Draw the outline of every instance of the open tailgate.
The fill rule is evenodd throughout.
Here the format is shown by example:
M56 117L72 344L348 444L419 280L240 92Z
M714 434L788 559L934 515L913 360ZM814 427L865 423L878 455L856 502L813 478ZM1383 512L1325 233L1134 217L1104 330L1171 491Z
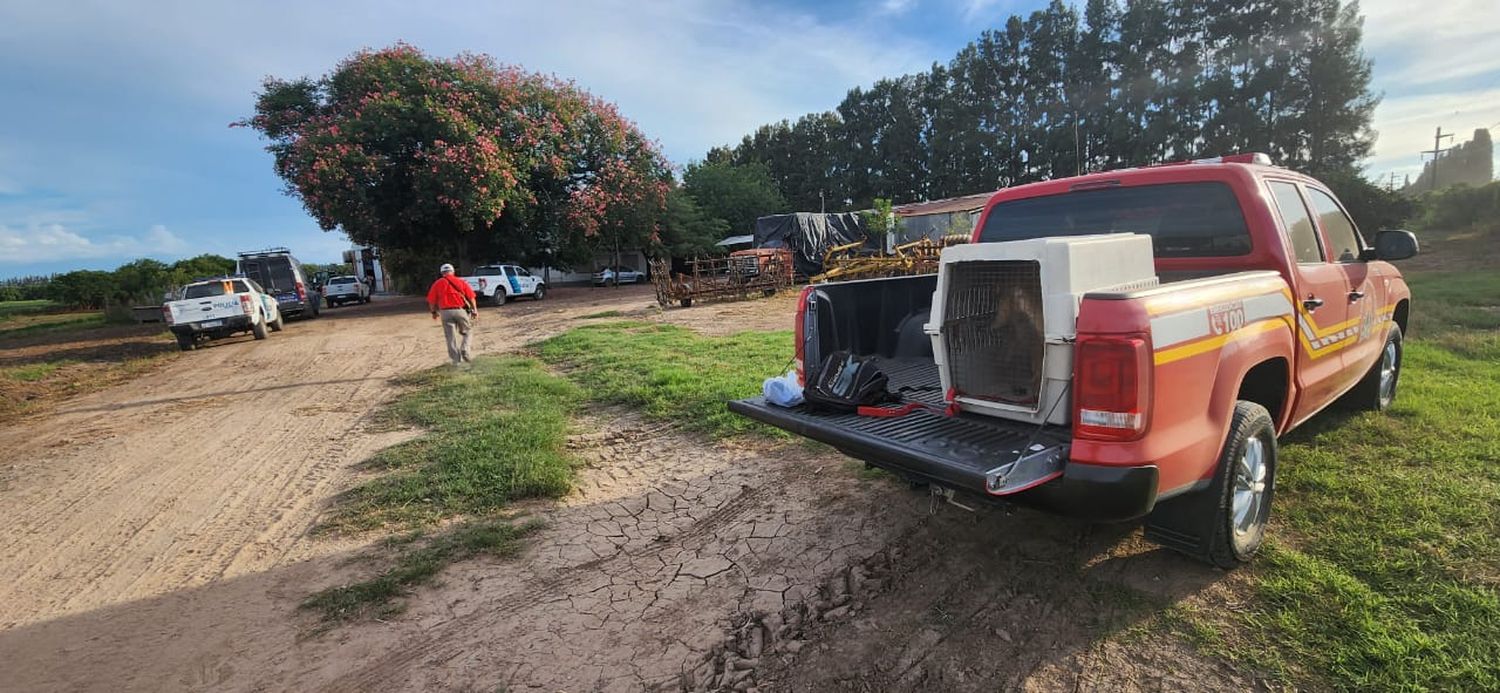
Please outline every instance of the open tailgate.
M728 402L729 409L744 416L830 445L851 456L914 479L981 494L1001 496L1023 491L1061 476L1068 456L1068 431L968 414L950 417L921 410L898 418L816 412L805 406L785 408L767 403L763 396Z

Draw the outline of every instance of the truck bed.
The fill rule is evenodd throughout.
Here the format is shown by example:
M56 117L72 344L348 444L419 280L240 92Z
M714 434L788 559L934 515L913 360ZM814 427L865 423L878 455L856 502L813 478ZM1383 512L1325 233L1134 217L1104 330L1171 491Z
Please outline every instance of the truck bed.
M1022 457L1023 448L1031 444L1033 451L1061 448L1067 441L1066 431L988 417L966 414L950 417L922 410L900 417L877 417L814 411L805 405L786 409L766 402L762 396L728 403L731 410L756 420L832 445L845 453L911 479L985 495L987 473ZM908 401L917 401L938 407L944 406L937 366L930 358L875 357L876 363L890 380L889 389Z

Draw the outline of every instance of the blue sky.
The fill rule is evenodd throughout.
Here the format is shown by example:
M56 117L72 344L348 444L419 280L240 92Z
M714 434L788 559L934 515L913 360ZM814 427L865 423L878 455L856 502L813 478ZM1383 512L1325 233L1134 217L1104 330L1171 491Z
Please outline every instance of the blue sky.
M679 164L701 156L709 146L732 142L762 123L834 107L850 87L944 62L982 30L1043 4L1036 0L836 0L821 3L739 0L563 0L547 3L449 1L440 3L338 0L333 2L146 0L139 2L0 0L0 277L85 268L111 268L134 257L172 258L286 244L307 261L333 261L348 242L339 234L321 232L293 198L286 197L256 134L227 124L249 113L261 77L319 75L353 50L405 40L439 56L474 50L534 70L566 76L617 104ZM1415 172L1438 124L1466 139L1474 128L1500 125L1500 31L1492 0L1447 0L1419 5L1398 0L1366 0L1366 50L1375 60L1375 88L1386 96L1374 123L1381 135L1368 174Z

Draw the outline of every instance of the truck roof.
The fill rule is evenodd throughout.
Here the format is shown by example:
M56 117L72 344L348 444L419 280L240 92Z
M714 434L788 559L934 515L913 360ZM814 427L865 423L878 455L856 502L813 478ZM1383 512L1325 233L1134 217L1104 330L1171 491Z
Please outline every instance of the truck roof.
M1004 201L1046 196L1115 185L1155 184L1207 180L1229 181L1233 179L1248 181L1256 180L1268 175L1293 179L1306 183L1317 183L1316 179L1293 170L1275 165L1264 154L1246 154L1187 161L1180 161L1104 171L1025 184L996 191L985 207Z

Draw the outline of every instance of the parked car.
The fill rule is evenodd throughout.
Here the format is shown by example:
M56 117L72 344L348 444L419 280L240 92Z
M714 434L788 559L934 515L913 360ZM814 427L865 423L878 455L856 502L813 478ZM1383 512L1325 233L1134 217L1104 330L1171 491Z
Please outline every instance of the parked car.
M471 276L463 277L479 297L497 305L502 305L512 298L526 296L538 300L543 300L548 286L539 278L534 276L526 269L517 265L501 265L479 266Z
M822 442L933 489L936 494L1030 504L1075 516L1111 521L1144 517L1147 538L1220 567L1232 567L1249 560L1262 543L1274 495L1279 438L1337 401L1365 410L1385 410L1396 396L1412 299L1400 272L1388 262L1416 254L1417 240L1407 231L1381 231L1368 242L1328 186L1256 154L1093 174L1000 190L989 200L969 244L944 249L940 274L813 285L803 291L794 321L797 371L804 384L820 379L826 358L840 351L871 358L908 400L901 408L836 413L807 406L780 407L758 397L729 403L735 412ZM1144 280L1124 271L1137 262L1146 263Z
M272 248L264 250L239 253L237 263L237 273L254 280L277 300L281 313L287 317L303 316L316 318L320 312L323 294L303 270L301 263L285 248Z
M618 284L642 283L647 281L647 273L621 266L615 267L607 267L595 272L592 276L592 283L596 286L602 286L609 284L616 283L616 276L618 276Z
M351 303L369 303L371 299L369 287L353 275L331 276L324 286L323 293L325 302L331 307Z
M250 331L258 341L267 338L269 332L283 330L283 319L277 302L254 280L243 277L224 277L197 281L184 286L177 294L178 299L164 303L161 310L163 319L175 337L181 350L188 352L204 341Z

